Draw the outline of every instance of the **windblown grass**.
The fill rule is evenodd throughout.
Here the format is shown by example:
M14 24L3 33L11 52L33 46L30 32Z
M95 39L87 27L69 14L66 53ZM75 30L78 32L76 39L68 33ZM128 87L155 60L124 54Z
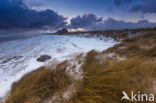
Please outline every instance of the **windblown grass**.
M156 94L155 88L156 88L154 84L156 80L156 49L155 45L156 41L155 36L156 38L156 32L151 32L153 33L149 33L137 36L123 40L123 42L111 48L104 52L102 54L114 52L114 53L118 54L123 55L127 57L127 59L123 61L116 61L106 58L101 65L96 58L96 56L100 54L94 51L92 51L86 56L84 66L83 64L84 76L81 86L82 85L77 91L77 93L66 103L121 103L122 92L122 91L126 91L127 92L129 96L131 91L138 92L146 93L148 94L152 93ZM129 101L122 101L124 103L132 103ZM126 48L121 49L119 48L123 46ZM148 103L144 101L140 103ZM142 46L144 46L147 48L142 48ZM150 46L148 45L151 44Z
M78 93L74 95L72 99L69 103L119 103L121 102L122 92L123 90L130 94L130 91L133 91L137 93L139 91L146 93L155 93L154 89L153 88L153 83L156 79L156 63L149 60L138 57L133 57L123 61L119 62L112 65L107 64L107 63L102 65L94 62L90 62L87 60L91 58L86 58L86 62L83 68L84 70L84 78L82 83L82 87L79 88ZM91 59L96 61L94 58Z
M71 83L70 78L66 75L64 65L65 65L65 61L64 63L58 65L56 69L57 70L51 70L44 67L42 67L24 76L22 79L17 82L13 84L9 98L7 99L5 103L41 103L45 100L50 98L52 96L57 92L61 92Z

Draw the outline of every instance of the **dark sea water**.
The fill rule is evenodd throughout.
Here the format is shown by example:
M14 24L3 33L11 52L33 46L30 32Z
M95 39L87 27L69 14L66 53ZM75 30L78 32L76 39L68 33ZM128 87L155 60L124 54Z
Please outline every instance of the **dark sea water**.
M5 42L17 40L30 38L36 36L40 35L38 34L5 34L7 35L3 34L3 36L1 33L0 38L0 44Z

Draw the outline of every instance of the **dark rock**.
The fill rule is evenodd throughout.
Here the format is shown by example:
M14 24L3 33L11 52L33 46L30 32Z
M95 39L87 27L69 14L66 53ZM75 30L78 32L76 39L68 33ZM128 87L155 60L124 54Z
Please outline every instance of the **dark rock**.
M42 62L44 62L52 58L50 57L52 56L46 55L41 55L38 59L37 57L37 61Z

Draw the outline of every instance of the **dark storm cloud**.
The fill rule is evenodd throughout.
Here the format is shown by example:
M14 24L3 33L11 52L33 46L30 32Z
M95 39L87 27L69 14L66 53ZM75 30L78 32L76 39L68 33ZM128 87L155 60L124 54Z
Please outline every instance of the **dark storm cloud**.
M102 20L102 18L98 18L93 14L87 14L89 15L85 15L82 17L78 16L78 17L71 19L71 21L72 27L70 24L70 28L82 28L88 30L106 30L110 29L110 30L114 29L112 30L126 29L126 28L128 29L143 28L156 27L156 23L149 22L148 20L141 20L137 22L128 22L121 20L116 20L112 18L109 18L105 20Z
M94 25L98 23L102 22L102 18L98 18L93 14L88 13L90 14L85 14L81 17L82 16L78 16L76 17L71 19L71 23L70 26L74 28L85 27L92 25Z
M51 10L38 11L30 9L20 0L0 0L0 29L29 29L27 28L36 29L54 28L57 28L62 27L66 25L66 22L63 21L67 19L60 15L59 15L55 12Z
M156 13L156 0L142 0L143 4L137 5L133 7L130 11L131 12L139 12L139 11L143 13Z
M114 4L118 7L122 4L127 3L131 3L133 1L131 0L114 0Z

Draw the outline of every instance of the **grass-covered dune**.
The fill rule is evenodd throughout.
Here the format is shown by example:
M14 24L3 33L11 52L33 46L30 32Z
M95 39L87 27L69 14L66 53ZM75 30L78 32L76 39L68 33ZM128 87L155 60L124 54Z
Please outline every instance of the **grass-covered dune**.
M75 91L69 99L64 101L64 100L58 102L54 101L44 102L48 99L55 95L53 94L61 91L59 90L64 90L73 83L72 77L67 75L65 71L67 67L65 62L57 66L55 70L48 69L44 68L41 68L26 75L22 79L17 82L13 84L11 92L8 98L5 103L121 103L122 96L122 91L126 91L129 96L131 91L145 93L149 94L151 93L155 94L156 92L156 37L156 33L153 29L151 30L143 31L138 35L130 36L126 36L122 39L121 43L114 46L114 47L110 48L105 51L101 52L91 51L84 57L83 64L81 68L83 71L83 76L82 80L74 81L74 83L77 82L75 87ZM124 100L122 103L131 103L130 101ZM149 103L144 101L140 103Z
M154 85L156 76L156 63L150 59L145 57L137 56L129 58L123 61L118 62L109 60L103 61L105 62L101 64L93 57L96 57L96 53L92 52L91 52L87 55L92 57L87 57L86 60L84 67L83 66L84 72L84 76L83 80L82 85L80 88L70 101L69 103L121 103L122 91L127 91L125 92L130 94L133 90L136 94L139 90L139 92L147 93L155 93Z
M98 53L94 51L91 51L85 58L85 62L82 68L83 68L84 72L84 77L82 82L82 86L80 88L70 101L69 103L121 103L122 93L122 91L125 91L131 95L130 92L133 91L137 93L138 92L147 93L147 94L151 93L155 94L156 93L155 89L156 73L156 32L150 32L143 34L130 38L126 38L126 39L122 41L122 43L115 46L102 53ZM101 59L102 55L106 55L108 53L115 53L115 55L111 57L105 57L105 58L101 63ZM126 59L124 60L120 60L116 61L118 56L122 57L126 57ZM122 102L126 103L129 101L124 101Z

